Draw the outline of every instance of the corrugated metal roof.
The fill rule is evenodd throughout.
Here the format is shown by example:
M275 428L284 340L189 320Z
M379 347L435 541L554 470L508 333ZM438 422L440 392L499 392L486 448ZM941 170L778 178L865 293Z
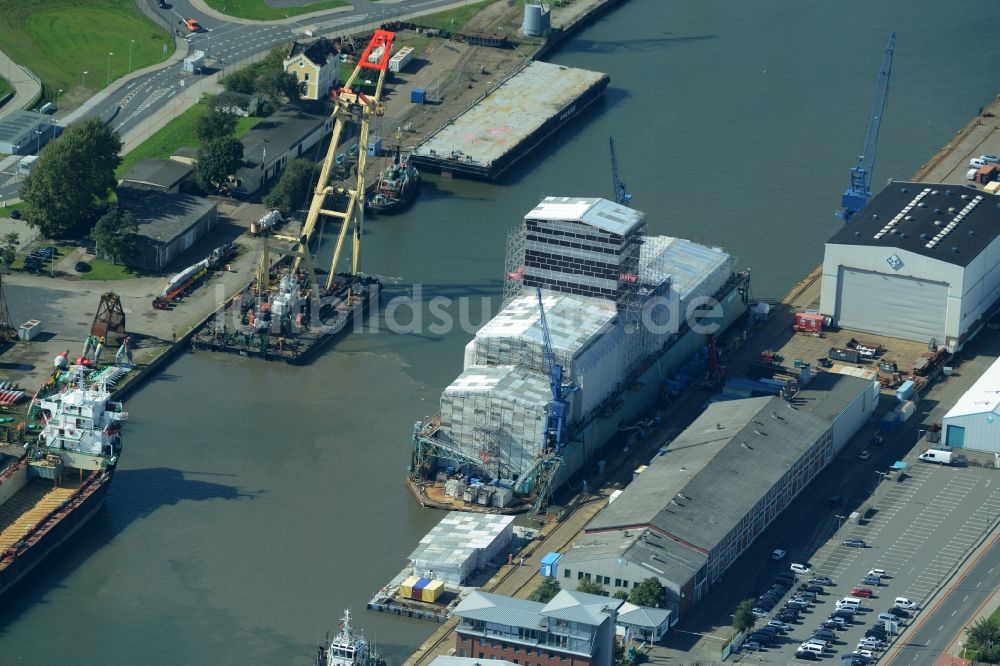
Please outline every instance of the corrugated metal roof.
M468 619L494 623L506 626L537 628L539 615L545 605L539 602L519 599L496 594L474 591L459 603L453 611L454 615Z
M645 212L622 206L614 202L601 198L563 197L546 197L531 211L525 215L525 219L578 221L607 232L623 236L641 226L645 219Z
M997 359L959 399L953 407L948 411L944 417L946 419L970 415L997 412L1000 407L1000 359Z
M669 610L639 606L625 601L619 609L617 623L645 628L654 629L665 623L669 618L671 613Z
M544 616L592 626L599 626L608 618L610 610L615 609L623 602L615 598L575 591L562 590L549 601L542 610L540 614Z
M600 82L606 75L602 73L534 61L445 126L433 134L414 149L413 155L431 158L451 158L482 165L489 165L519 144L552 117L557 115L590 88Z

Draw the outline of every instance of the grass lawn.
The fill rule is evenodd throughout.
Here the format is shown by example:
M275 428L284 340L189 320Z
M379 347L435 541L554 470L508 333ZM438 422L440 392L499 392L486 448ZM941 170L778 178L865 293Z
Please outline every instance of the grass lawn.
M203 96L199 103L176 117L125 156L116 173L120 176L124 173L137 161L144 158L167 158L177 149L183 146L200 147L200 143L197 138L194 131L196 119L208 111L208 96ZM258 117L238 118L235 134L237 138L241 137L264 118Z
M121 264L116 265L106 260L94 258L87 261L92 269L88 272L78 274L83 280L116 280L129 279L146 276L148 274L138 270L130 268Z
M13 86L4 78L0 75L0 100L2 100L5 96L14 91Z
M210 7L227 15L237 17L254 20L274 20L318 11L346 6L350 4L347 0L323 0L310 2L306 0L299 0L291 7L272 7L263 0L205 0Z
M1000 626L1000 608L999 608L993 612L990 617L990 621Z
M25 64L43 81L45 99L54 99L60 89L68 92L75 87L82 93L84 74L86 70L86 90L93 91L103 88L108 81L110 52L110 78L113 80L128 73L130 48L132 70L138 69L162 61L174 51L174 41L170 35L144 17L131 0L0 0L0 43L14 61Z
M461 32L465 25L481 10L485 7L492 4L496 0L484 0L484 1L461 7L415 18L411 20L418 25L445 30L449 32Z

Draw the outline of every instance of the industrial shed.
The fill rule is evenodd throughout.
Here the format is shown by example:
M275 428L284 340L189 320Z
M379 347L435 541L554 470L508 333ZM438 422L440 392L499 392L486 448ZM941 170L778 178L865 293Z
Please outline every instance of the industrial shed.
M950 447L1000 454L1000 359L997 359L943 417L944 443Z
M181 183L187 178L191 176L194 170L191 165L177 160L148 158L139 160L123 175L120 184L133 189L140 189L174 193L178 193Z
M586 578L600 582L608 592L627 591L651 576L665 585L672 624L695 604L735 561L833 459L837 451L871 416L878 398L872 398L872 380L833 373L821 373L790 400L777 397L760 397L712 403L692 424L672 441L663 455L656 456L634 481L586 526L584 536L561 558L559 578L564 588Z
M452 586L462 586L472 573L486 566L492 561L506 561L513 536L513 516L453 511L447 514L429 533L422 538L419 545L410 555L414 575L440 580Z
M136 237L135 252L125 261L129 266L154 272L164 272L167 266L207 234L217 221L217 206L203 198L189 195L122 187L118 189L119 204L134 215L139 227Z
M934 341L955 351L979 330L1000 297L1000 198L967 186L891 183L826 243L820 310L839 326L880 335L922 342Z

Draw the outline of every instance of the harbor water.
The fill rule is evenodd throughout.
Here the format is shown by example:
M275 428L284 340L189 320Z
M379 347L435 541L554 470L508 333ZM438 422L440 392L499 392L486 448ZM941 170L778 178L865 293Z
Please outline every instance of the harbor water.
M723 246L752 270L754 296L779 298L821 260L823 243L841 223L833 217L863 142L878 67L889 32L897 32L897 46L873 187L910 176L997 93L997 79L984 54L994 39L1000 4L975 0L956 6L931 0L813 2L766 0L760 2L629 0L566 43L549 58L561 64L604 71L612 77L605 99L511 170L498 185L428 177L417 203L401 216L371 218L365 229L363 269L383 277L382 317L333 346L304 369L205 353L183 355L129 400L124 454L104 509L90 525L0 607L0 664L219 666L225 664L310 664L317 645L347 606L392 665L400 663L438 625L366 612L364 602L397 572L419 539L444 514L416 506L403 485L413 421L434 414L439 393L461 370L464 344L499 304L506 232L544 195L611 196L608 136L614 135L621 170L638 208L648 212L648 230Z

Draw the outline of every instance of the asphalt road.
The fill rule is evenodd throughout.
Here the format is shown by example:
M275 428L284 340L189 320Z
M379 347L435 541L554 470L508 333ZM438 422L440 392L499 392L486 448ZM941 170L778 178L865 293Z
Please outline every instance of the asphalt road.
M309 27L317 30L316 34L339 34L372 29L383 22L414 13L430 13L441 7L455 4L456 0L405 0L386 6L364 0L352 0L353 9L279 24L250 24L221 21L197 12L187 0L168 1L166 10L158 8L155 0L145 0L165 23L184 34L183 18L197 18L204 31L186 36L191 51L201 50L206 53L208 73L223 70L233 64L268 52L276 44L289 42L295 39L311 39L302 32ZM174 98L192 78L182 74L182 63L174 63L133 80L90 109L86 117L98 117L109 122L122 135L150 120L159 109L175 103ZM8 200L16 197L21 182L11 173L2 173L0 177L0 200ZM89 72L90 81L101 77L101 72Z

